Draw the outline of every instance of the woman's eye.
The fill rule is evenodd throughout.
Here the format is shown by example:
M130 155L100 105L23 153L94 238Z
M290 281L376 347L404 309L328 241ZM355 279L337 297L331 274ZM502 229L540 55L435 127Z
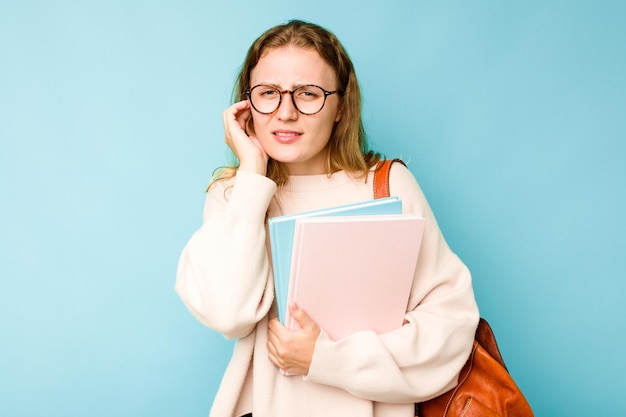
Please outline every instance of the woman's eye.
M268 90L262 90L260 93L261 96L264 97L270 98L279 94L278 93L276 90L270 89L266 89Z
M313 99L318 97L320 95L315 92L316 91L308 90L301 90L297 92L297 96L304 99Z

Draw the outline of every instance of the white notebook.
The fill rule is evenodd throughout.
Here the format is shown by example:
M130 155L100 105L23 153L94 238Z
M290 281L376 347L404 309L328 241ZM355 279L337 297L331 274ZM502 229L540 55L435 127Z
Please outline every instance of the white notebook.
M372 330L380 334L402 327L418 258L424 229L424 219L418 215L402 214L395 215L351 216L303 218L296 221L288 299L290 304L296 302L334 341L360 330ZM285 323L288 328L299 329L298 324L287 311Z

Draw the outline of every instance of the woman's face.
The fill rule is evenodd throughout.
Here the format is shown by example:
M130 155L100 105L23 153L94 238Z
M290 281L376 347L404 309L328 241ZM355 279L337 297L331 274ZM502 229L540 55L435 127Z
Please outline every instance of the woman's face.
M326 173L326 155L330 136L335 123L341 118L339 94L329 95L321 111L313 115L302 115L294 106L290 94L283 94L282 101L278 109L272 114L263 114L251 109L255 135L264 149L271 158L284 164L290 175L306 175ZM336 73L333 69L316 51L293 46L269 49L262 56L250 74L250 88L260 84L275 86L281 91L294 89L300 86L311 84L319 86L328 91L333 91L337 89Z

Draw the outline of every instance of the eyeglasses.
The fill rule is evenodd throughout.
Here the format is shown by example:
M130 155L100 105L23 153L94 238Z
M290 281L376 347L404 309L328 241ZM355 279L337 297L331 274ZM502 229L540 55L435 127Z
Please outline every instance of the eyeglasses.
M257 85L249 89L245 90L243 93L249 97L252 107L258 112L262 114L272 114L280 107L282 100L284 94L289 93L291 97L294 107L301 113L305 115L313 115L318 113L323 109L327 97L333 94L343 94L342 90L326 91L321 87L314 85L304 85L291 90L281 90L276 87L267 85Z

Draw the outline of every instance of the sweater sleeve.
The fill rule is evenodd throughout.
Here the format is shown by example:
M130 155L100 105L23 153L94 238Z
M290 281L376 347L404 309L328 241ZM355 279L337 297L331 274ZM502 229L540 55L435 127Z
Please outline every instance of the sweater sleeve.
M404 166L394 163L390 177L391 195L397 195L403 200L403 212L420 214L426 218L425 230L404 325L395 331L379 335L370 331L358 332L339 340L331 340L323 329L317 341L310 370L305 380L344 389L357 397L379 402L400 403L420 402L434 397L450 389L456 385L459 372L466 361L471 349L479 316L468 269L447 245L425 198L413 176Z
M191 313L204 325L223 334L228 338L242 338L253 330L257 322L267 314L273 301L273 285L270 276L270 263L265 244L266 240L265 217L268 206L276 190L276 184L266 177L239 170L234 180L221 180L214 184L208 192L206 199L202 226L193 235L183 250L178 267L175 289Z

